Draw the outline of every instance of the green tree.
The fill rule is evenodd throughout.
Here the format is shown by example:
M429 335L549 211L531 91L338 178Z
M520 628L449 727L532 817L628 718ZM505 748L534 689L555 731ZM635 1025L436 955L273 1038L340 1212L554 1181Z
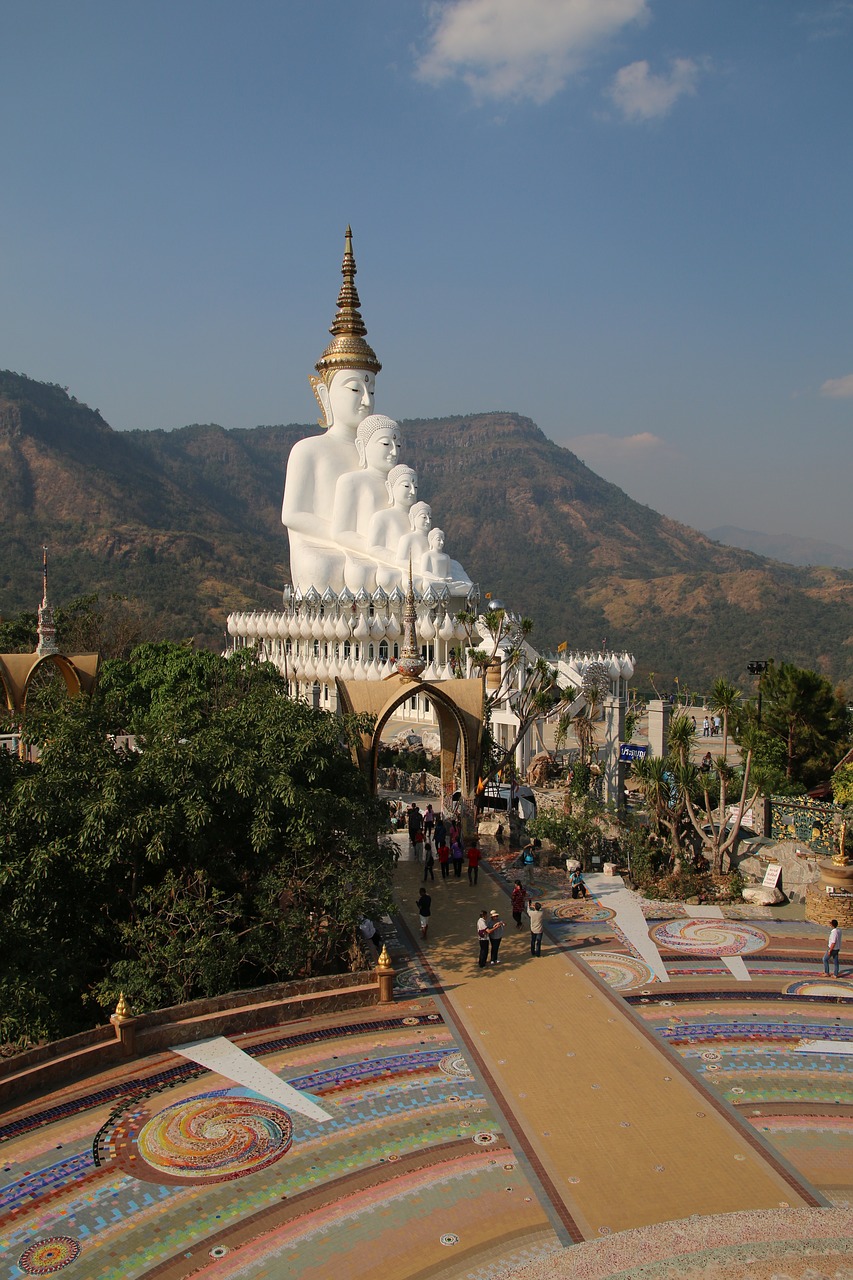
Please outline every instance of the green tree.
M742 694L731 682L722 677L717 677L714 682L708 701L708 707L714 713L718 713L722 716L723 730L723 744L722 757L726 759L730 723L737 714L741 704Z
M789 784L798 782L806 789L827 776L850 742L851 724L850 714L842 691L835 691L827 678L813 671L785 663L771 663L763 677L763 703L762 730L783 744L785 753L785 776Z
M348 754L348 736L359 727L289 700L278 673L244 655L228 660L169 644L136 650L129 663L109 663L97 698L68 701L26 730L42 751L38 766L10 759L0 770L0 905L8 927L0 941L4 1032L10 1039L63 1035L99 1020L123 988L137 1009L348 965L362 915L389 909L392 855L381 839L387 812L369 795ZM115 734L126 727L134 731L136 749L116 748ZM86 928L80 928L79 912L68 904L85 904Z

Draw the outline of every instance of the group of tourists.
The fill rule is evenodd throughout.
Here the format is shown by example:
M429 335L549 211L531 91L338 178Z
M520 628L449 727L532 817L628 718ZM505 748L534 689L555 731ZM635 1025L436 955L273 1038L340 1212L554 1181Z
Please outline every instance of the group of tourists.
M423 881L435 880L435 865L437 860L442 879L461 879L463 866L467 867L467 876L470 886L478 883L481 854L476 838L464 842L460 820L456 815L446 822L440 810L437 814L430 803L423 814L417 804L413 803L405 813L405 823L408 831L410 855L424 866Z
M499 953L506 926L498 911L483 908L477 920L476 929L479 950L478 965L482 968L500 963ZM512 915L517 929L521 929L523 912L527 914L530 933L530 956L540 956L544 924L544 910L541 903L529 900L526 890L520 881L516 879L511 896Z

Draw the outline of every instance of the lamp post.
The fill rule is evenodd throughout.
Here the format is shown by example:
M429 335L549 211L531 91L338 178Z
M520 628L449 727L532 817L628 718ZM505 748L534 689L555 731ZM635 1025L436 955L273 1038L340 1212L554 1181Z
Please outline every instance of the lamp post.
M762 718L762 678L769 665L768 661L754 661L747 664L748 673L758 677L757 727L760 731Z

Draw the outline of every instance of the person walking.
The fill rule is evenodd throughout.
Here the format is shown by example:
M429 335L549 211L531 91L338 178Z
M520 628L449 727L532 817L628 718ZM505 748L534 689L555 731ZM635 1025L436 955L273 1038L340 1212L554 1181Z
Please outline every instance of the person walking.
M442 814L440 812L435 819L434 835L435 841L437 847L446 842L447 842L447 827Z
M382 944L382 939L375 927L373 921L369 918L365 916L362 920L359 926L359 930L365 940L371 942L375 948L378 954L381 950Z
M442 879L447 880L450 870L450 850L445 838L437 847L437 854L441 872Z
M428 805L424 815L423 822L424 831L426 840L430 840L434 831L435 821L435 816L431 802Z
M468 875L469 885L477 885L478 881L478 871L481 858L481 853L475 839L469 846L467 851Z
M833 978L839 979L840 951L842 935L838 920L832 918L830 922L831 928L827 941L826 951L823 957L823 966L825 975L829 977L829 964L832 959L834 966Z
M490 965L497 965L499 962L498 954L505 927L504 923L501 919L497 911L493 910L490 913L490 921L488 930L490 949Z
M410 846L410 850L415 860L420 860L420 856L423 837L423 819L417 804L413 803L407 813L407 822Z
M544 912L541 902L527 903L527 913L530 925L530 950L531 956L540 956L544 926L543 922Z
M461 878L461 873L463 862L464 853L460 835L451 842L451 855L454 873L455 878Z
M431 898L425 888L421 888L419 896L416 904L419 914L419 920L422 939L426 939L427 935L431 912Z
M533 886L533 879L535 863L534 842L530 841L523 849L521 855L521 860L524 870L525 878L525 882L528 887Z
M522 916L527 898L527 893L520 880L516 880L511 894L511 906L513 918L517 928L521 928L522 920Z
M424 870L423 881L426 882L428 876L434 882L434 856L432 846L430 842L426 841L423 846L424 852Z
M706 737L710 736L710 721L707 715L703 719L703 736Z
M486 908L481 910L476 926L479 945L479 955L478 964L480 968L485 968L488 962L490 945L488 916Z

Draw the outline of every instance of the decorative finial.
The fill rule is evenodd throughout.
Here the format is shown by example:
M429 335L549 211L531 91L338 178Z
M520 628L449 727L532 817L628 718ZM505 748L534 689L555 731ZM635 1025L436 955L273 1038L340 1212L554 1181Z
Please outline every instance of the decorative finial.
M420 676L426 665L417 645L416 626L417 618L413 582L412 556L410 551L409 562L409 581L404 612L403 648L396 665L398 673L410 679L415 679Z
M56 631L53 610L48 600L47 575L47 546L43 544L43 592L42 601L38 609L38 642L36 652L40 657L57 653Z
M383 943L382 949L379 955L377 963L377 967L382 968L390 968L392 964L391 958L387 950L387 946Z
M382 367L374 351L365 340L367 330L360 312L360 301L355 282L357 269L353 252L351 227L347 226L345 237L345 248L341 271L343 278L337 301L337 312L330 330L333 338L314 367L328 384L335 372L344 369L366 370L378 373Z
M126 1020L132 1017L130 1009L126 1002L123 991L121 993L114 1013L111 1020L119 1021Z

